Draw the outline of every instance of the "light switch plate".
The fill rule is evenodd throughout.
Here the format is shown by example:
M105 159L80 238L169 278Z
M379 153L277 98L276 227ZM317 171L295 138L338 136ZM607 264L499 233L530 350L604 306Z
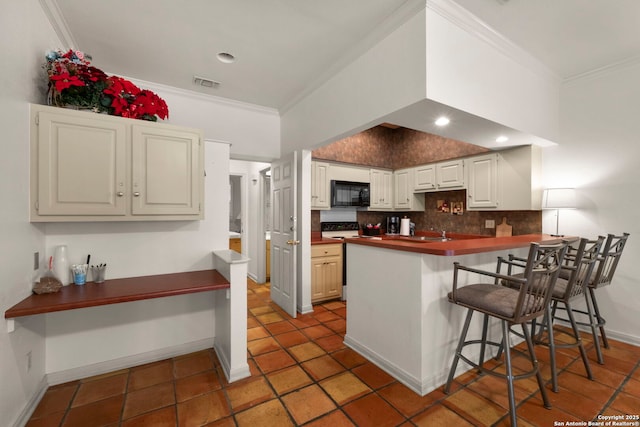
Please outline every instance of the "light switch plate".
M495 228L495 220L485 220L485 228L490 229Z

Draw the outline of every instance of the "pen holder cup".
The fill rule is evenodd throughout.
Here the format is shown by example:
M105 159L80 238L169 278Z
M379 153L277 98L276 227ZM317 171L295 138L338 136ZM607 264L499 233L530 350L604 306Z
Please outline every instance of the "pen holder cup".
M84 285L86 282L86 278L87 274L88 266L87 264L83 264L81 265L72 265L71 268L73 279L75 285Z
M92 266L92 272L93 278L95 283L104 283L105 281L106 266Z

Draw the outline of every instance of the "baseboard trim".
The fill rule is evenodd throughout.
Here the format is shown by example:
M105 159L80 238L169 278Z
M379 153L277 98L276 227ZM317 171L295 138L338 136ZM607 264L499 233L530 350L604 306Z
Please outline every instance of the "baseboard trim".
M48 386L46 375L44 375L41 380L37 387L36 393L34 393L25 406L13 424L14 427L21 427L25 426L31 417L45 393L49 385Z
M49 385L55 385L88 377L153 362L214 347L215 342L214 337L199 340L138 354L110 360L80 367L46 374L46 383Z
M242 366L234 370L231 369L230 363L225 354L225 353L218 345L214 344L214 349L217 355L226 378L229 383L248 377L251 375L250 369L248 364L246 363Z

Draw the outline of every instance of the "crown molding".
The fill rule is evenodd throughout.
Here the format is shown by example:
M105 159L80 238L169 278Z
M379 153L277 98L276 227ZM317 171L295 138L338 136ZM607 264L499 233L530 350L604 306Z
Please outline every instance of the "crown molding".
M67 48L78 48L76 41L71 32L60 10L56 0L39 0L41 7L52 27L62 43Z
M600 78L612 73L636 66L640 65L640 55L636 55L604 66L568 77L563 80L563 85L570 86L580 83Z
M522 66L532 71L543 78L561 81L561 77L555 73L543 63L525 50L517 45L494 29L476 16L452 0L427 0L427 9L431 10L449 21L456 26L488 44L492 47Z

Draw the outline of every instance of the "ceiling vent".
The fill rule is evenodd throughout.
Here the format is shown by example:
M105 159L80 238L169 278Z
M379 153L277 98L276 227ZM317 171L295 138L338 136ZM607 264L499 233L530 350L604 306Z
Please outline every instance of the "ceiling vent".
M193 81L195 85L204 87L209 88L216 88L220 86L220 82L209 79L202 77L194 76Z

